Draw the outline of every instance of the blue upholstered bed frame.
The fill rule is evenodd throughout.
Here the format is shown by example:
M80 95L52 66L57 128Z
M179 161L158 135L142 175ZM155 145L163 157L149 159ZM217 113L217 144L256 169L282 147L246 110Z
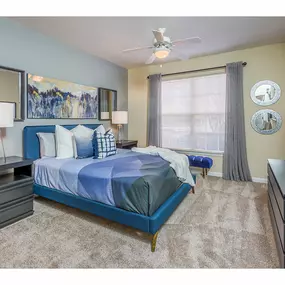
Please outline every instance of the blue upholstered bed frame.
M69 194L56 189L48 188L34 183L33 189L35 194L60 203L89 212L107 219L135 228L153 235L152 244L152 251L155 251L156 242L158 231L189 192L192 187L188 184L182 184L179 189L163 203L151 217L128 211L81 197ZM39 142L36 133L41 132L46 132L50 133L55 131L55 125L47 125L45 126L26 126L23 131L23 150L25 158L35 160L39 158L40 151ZM94 129L100 125L96 124L83 124L87 127ZM73 129L76 125L65 125L64 127L68 129Z

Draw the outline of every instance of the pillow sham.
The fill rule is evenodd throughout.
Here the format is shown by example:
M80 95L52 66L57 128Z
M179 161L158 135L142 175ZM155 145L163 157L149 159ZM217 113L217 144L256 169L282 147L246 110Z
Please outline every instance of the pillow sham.
M59 125L56 125L55 132L55 142L56 148L57 158L69 158L73 157L78 158L85 158L93 156L93 141L92 143L93 138L94 130L91 129L82 125L79 125L74 128L69 130ZM105 133L105 129L103 125L99 125L95 130L99 133ZM78 153L79 150L79 155Z
M73 133L75 139L75 143L76 151L77 155L74 157L79 159L82 158L92 157L93 155L93 149L92 140L94 132L95 131L91 129L81 125L79 125L74 128L70 131Z
M75 157L78 155L75 151L76 149L74 136L72 132L61 126L57 125L56 125L55 129L56 147L56 154L58 155L55 157L61 159L66 158L70 158Z
M94 154L93 158L95 159L99 158L100 159L113 155L117 153L115 137L114 136L111 129L104 133L106 134L101 133L96 130L95 129L92 142L93 144L93 148Z
M82 125L79 125L74 128L70 131L74 134L75 142L75 148L74 152L75 154L75 158L79 159L91 157L93 156L93 144L92 142L93 138L94 130L89 128ZM95 130L99 133L105 133L105 129L103 125L99 125Z
M40 157L55 157L56 155L56 149L55 138L55 134L53 133L37 133L38 139L39 137L40 149Z

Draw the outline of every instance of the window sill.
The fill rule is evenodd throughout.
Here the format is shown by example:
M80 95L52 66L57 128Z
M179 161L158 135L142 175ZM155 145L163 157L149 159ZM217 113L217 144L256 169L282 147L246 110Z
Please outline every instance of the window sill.
M205 156L209 155L210 156L223 157L224 152L218 151L210 151L202 150L198 150L192 149L194 150L188 149L171 149L171 150L188 155L198 155Z

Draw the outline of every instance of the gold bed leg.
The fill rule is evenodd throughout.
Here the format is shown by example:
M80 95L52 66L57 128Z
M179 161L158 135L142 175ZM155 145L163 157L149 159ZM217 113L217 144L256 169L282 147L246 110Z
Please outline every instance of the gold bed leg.
M158 235L158 232L157 232L153 235L151 245L151 251L154 252L155 252L156 247L156 243Z

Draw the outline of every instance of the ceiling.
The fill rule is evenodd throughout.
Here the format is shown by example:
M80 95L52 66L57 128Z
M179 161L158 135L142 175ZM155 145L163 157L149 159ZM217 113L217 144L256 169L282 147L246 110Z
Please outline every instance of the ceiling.
M26 26L90 54L95 55L126 68L131 68L144 65L145 60L151 55L152 50L140 51L124 54L123 55L122 50L142 46L148 46L152 44L153 38L152 29L166 28L165 36L169 36L173 40L195 36L199 36L203 41L199 44L186 44L176 48L191 58L207 54L211 54L267 44L285 42L285 17L13 17L13 19ZM172 54L167 58L154 63L160 63L179 60Z

